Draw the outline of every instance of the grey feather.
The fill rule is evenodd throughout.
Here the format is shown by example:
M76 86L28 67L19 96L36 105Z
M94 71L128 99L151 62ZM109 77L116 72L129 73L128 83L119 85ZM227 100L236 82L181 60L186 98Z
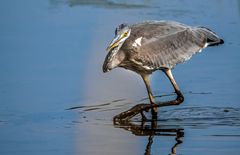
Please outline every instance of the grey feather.
M208 46L212 46L222 44L224 43L223 39L219 38L219 36L217 36L217 34L208 28L201 26L199 27L197 27L197 31L199 31L199 32L204 34L207 38L207 43L210 45Z
M218 37L215 33L207 28L203 27L194 27L182 24L177 22L171 21L148 21L146 22L130 25L127 26L131 29L131 34L125 41L119 50L116 55L116 61L120 62L118 55L121 55L121 63L117 66L122 67L127 69L132 70L138 73L151 73L156 70L166 68L172 69L176 64L178 64L188 60L195 54L199 52L208 45L210 46L223 43L223 40Z
M188 26L180 23L169 21L162 21L157 22L147 22L139 24L133 25L131 27L132 33L131 31L131 36L127 39L122 48L123 50L132 51L129 54L129 59L136 63L141 64L147 68L154 70L164 68L173 68L176 64L181 63L185 61L190 59L193 55L203 49L207 42L207 37L208 39L209 34L205 32L202 28L197 28ZM132 46L135 40L140 37L143 37L141 47L135 48ZM212 40L216 38L211 37Z

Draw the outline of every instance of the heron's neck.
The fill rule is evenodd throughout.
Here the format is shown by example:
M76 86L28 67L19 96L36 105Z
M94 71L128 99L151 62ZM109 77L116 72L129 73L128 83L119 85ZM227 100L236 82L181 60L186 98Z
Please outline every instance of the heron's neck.
M120 49L115 55L113 58L113 61L112 61L114 68L118 66L122 63L125 58L125 53Z

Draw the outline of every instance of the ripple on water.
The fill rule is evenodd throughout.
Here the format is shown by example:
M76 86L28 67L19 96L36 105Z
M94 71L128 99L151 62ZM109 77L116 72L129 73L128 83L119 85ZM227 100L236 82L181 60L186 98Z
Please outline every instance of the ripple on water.
M166 111L159 110L159 117L158 121L167 124L176 124L186 126L198 126L196 127L203 126L214 126L218 125L225 126L240 126L240 120L239 118L240 114L240 110L239 108L227 107L214 107L207 106L203 107L193 107L177 108L169 110L164 110Z
M158 123L171 126L176 126L174 125L181 126L199 127L220 126L240 126L240 108L226 107L219 107L205 106L203 107L170 107L159 108L158 117ZM88 123L92 122L97 123L102 123L99 121L104 121L108 124L112 123L112 117L130 108L139 103L130 102L125 99L118 99L120 100L115 100L111 102L107 103L85 106L81 106L69 108L69 110L73 110L73 109L77 110L81 112L86 116L84 119L89 119ZM142 120L140 116L135 116L132 121L138 122ZM145 113L148 118L150 118L150 113Z

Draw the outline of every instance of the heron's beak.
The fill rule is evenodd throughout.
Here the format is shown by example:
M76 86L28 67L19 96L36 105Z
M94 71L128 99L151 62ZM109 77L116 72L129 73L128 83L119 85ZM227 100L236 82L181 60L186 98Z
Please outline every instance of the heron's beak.
M112 41L109 46L108 46L106 50L109 52L113 49L119 45L120 41L123 37L124 36L118 35L112 40Z

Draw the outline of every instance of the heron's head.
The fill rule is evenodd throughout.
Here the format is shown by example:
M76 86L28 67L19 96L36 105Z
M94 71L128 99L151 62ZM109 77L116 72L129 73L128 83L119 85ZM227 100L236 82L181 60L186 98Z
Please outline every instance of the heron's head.
M126 39L130 36L131 29L125 24L122 24L118 26L115 31L115 37L107 48L108 53L105 59L103 66L103 72L107 72L118 66L122 61L124 58L125 57L123 53L119 52L121 53L118 52L121 47Z
M116 48L118 49L115 51L118 51L121 47L126 39L130 36L131 30L128 25L124 24L122 24L118 26L115 31L115 36L111 43L110 44L107 48L108 53L109 52Z

